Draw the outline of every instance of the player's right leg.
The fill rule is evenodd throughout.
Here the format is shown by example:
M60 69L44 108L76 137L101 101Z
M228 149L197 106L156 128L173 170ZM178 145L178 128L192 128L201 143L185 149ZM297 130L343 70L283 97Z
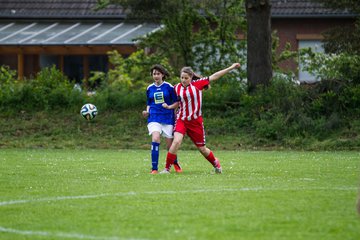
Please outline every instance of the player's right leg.
M176 158L173 165L176 172L179 173L183 172L182 168L178 159L179 158ZM166 138L167 150L169 150L173 141L173 137L169 138Z
M162 136L164 136L166 140L167 151L168 150L169 150L172 144L174 136L174 127L175 126L171 125L162 124L162 131L163 129ZM177 158L176 158L173 165L175 170L177 173L181 173L182 171L182 169L179 162Z
M172 166L177 158L177 152L180 147L181 144L184 136L183 134L178 132L174 132L174 138L171 146L167 154L165 168L161 173L170 173L171 164Z

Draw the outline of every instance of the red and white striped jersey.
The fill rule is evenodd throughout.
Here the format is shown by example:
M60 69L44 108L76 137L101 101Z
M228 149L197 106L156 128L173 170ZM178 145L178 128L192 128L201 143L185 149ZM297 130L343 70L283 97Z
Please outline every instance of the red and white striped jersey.
M177 115L177 118L183 120L189 120L196 119L202 115L201 106L202 108L202 91L204 87L208 86L210 82L208 77L202 78L191 82L186 88L180 83L175 85L174 89L178 98L179 103L179 107Z

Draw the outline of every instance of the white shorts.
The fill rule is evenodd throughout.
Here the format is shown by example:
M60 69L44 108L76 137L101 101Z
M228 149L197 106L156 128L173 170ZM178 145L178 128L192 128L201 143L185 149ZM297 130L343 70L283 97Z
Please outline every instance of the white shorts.
M166 124L162 124L157 122L151 122L146 126L148 127L149 135L150 135L154 132L158 132L163 136L167 138L173 138L173 125Z

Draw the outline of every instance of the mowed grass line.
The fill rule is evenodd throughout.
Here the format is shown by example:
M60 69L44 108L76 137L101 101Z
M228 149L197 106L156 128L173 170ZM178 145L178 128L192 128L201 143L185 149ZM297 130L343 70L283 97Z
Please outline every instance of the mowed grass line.
M180 151L179 157L184 169L183 174L157 175L150 175L150 151L140 150L30 150L2 149L0 156L0 239L177 239L360 239L360 220L355 207L358 196L360 161L360 154L356 152L270 152L214 151L220 159L225 172L221 175L214 175L211 165L196 151ZM163 167L166 152L162 150L160 167Z

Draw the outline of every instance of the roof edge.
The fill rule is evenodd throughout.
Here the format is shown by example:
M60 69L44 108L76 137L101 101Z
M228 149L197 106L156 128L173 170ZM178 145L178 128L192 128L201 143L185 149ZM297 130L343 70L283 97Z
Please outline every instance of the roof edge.
M17 17L11 16L0 16L0 20L1 19L7 20L12 19L26 20L43 19L55 20L62 19L88 19L95 19L93 20L100 19L112 19L123 20L127 19L125 15L113 16L105 15L85 16L73 15L69 15L67 16L15 16Z
M356 14L307 14L309 15L303 14L288 14L284 15L278 14L280 15L277 14L273 15L272 14L271 18L355 18L360 16L360 15Z

